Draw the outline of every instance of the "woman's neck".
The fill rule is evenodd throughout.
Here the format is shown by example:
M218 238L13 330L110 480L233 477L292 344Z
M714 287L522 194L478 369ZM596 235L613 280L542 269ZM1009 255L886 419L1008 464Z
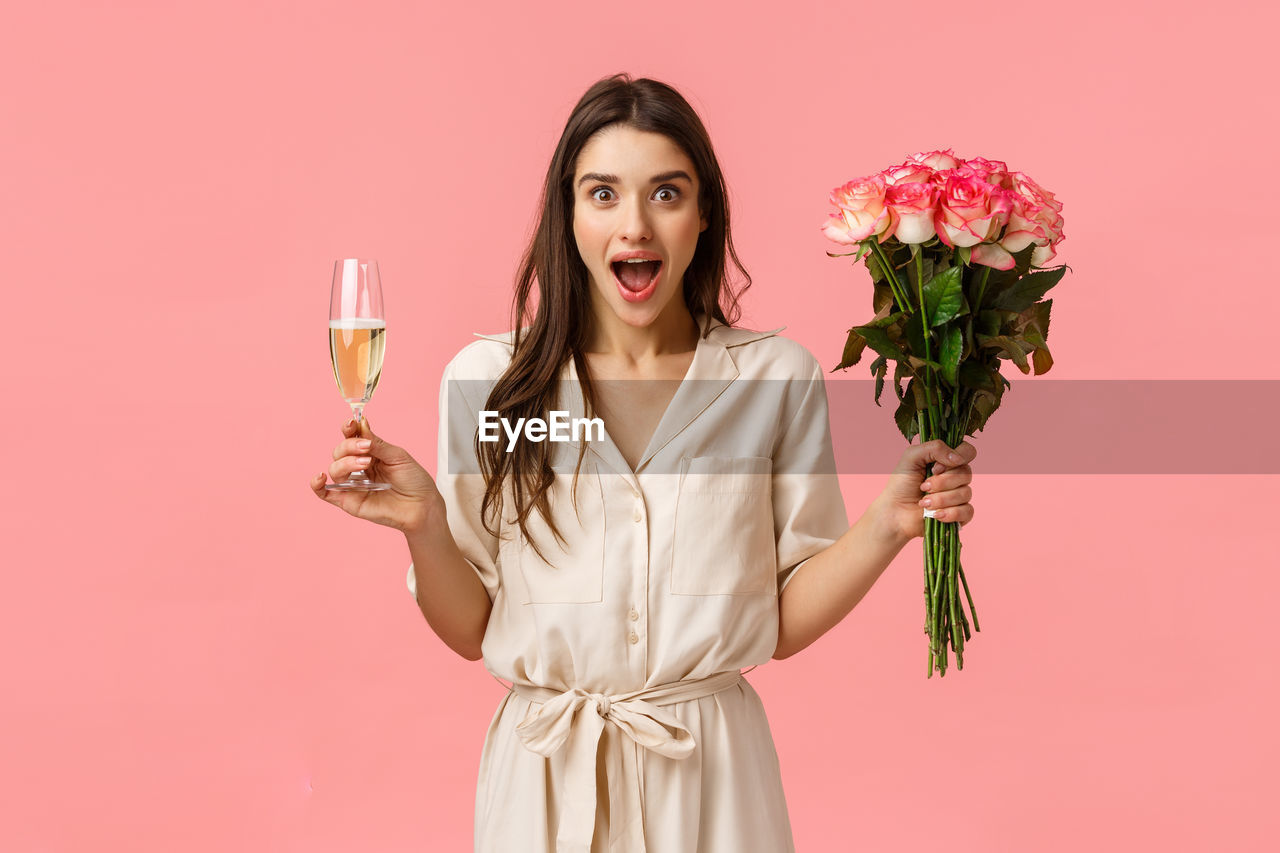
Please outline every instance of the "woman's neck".
M641 365L654 362L667 357L690 352L695 349L700 331L698 323L685 306L681 303L676 310L665 312L646 327L637 327L626 324L610 313L608 321L597 318L592 331L588 336L587 353L628 364Z

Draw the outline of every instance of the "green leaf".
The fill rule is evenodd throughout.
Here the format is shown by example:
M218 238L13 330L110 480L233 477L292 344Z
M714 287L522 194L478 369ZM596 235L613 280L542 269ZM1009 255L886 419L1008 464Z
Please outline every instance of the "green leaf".
M912 355L908 355L907 357L910 364L917 373L917 375L923 375L923 368L930 367L939 372L942 372L942 364L938 361L922 359Z
M914 297L921 282L926 283L932 279L937 271L936 264L932 256L926 254L917 260L913 257L912 262L908 265L909 275L910 292Z
M872 304L877 320L887 316L894 310L894 298L891 289L887 283L883 282L878 282L873 285L873 295Z
M998 350L1003 353L1016 364L1021 372L1025 374L1030 372L1025 353L1021 346L1021 342L1015 338L1004 335L993 336L977 335L979 348L989 348Z
M998 386L992 376L991 371L976 360L968 360L960 364L958 372L961 385L966 388L994 392Z
M1032 354L1032 364L1034 368L1035 375L1041 375L1048 372L1053 365L1053 361L1044 339L1041 335L1039 329L1030 325L1024 332L1024 339L1034 347Z
M867 340L855 328L850 330L843 350L841 362L836 369L845 369L858 363L867 344Z
M873 254L867 254L865 261L866 266L874 282L886 281L882 267L877 256Z
M989 309L983 309L978 312L974 329L977 334L988 336L995 336L1000 334L1003 323L1003 316L1000 312Z
M984 266L975 274L970 277L970 283L973 300L977 299L977 289L980 285L984 288L980 308L989 308L996 295L1016 283L1019 277L1015 270L999 270Z
M911 376L912 372L909 364L905 361L897 361L893 383L896 396L901 402L904 398L904 393L901 386L901 380Z
M1012 285L998 292L988 304L993 308L1022 312L1041 299L1047 290L1054 286L1064 275L1065 267L1052 270L1029 273Z
M973 415L970 419L970 433L981 431L990 415L998 408L999 400L991 394L980 393L975 396L973 404Z
M949 321L957 315L963 303L963 295L961 283L962 267L955 266L935 275L924 285L924 313L930 327L937 326Z
M921 358L925 356L926 339L924 335L928 334L929 355L934 356L940 347L933 343L934 338L931 332L926 333L921 327L923 315L919 313L914 313L904 320L903 334L909 345L909 353Z
M903 399L895 413L895 423L909 443L918 432L918 425L916 419L916 409L910 397Z
M851 332L856 332L863 337L871 348L881 355L896 359L905 357L900 344L900 331L896 325L908 315L898 312L888 316L875 319L868 323L854 328Z
M1053 299L1047 299L1036 303L1019 314L1021 323L1019 331L1032 326L1037 329L1046 340L1049 331L1050 313Z
M942 346L940 358L942 374L946 383L953 387L957 385L958 375L958 370L963 348L963 339L960 327L954 324L947 326L942 335Z
M1023 328L1026 324L1022 314L1018 312L999 310L995 312L1000 316L1000 325L998 334L1005 335L1012 337L1019 337Z
M928 394L928 389L925 383L917 376L908 383L907 395L914 398L914 404L917 411L927 411L929 407Z
M1012 271L1016 277L1020 278L1028 273L1030 269L1030 262L1031 256L1036 248L1035 244L1030 244L1019 251L1012 253L1015 261L1015 265Z
M1042 375L1048 372L1053 366L1053 360L1050 352L1047 347L1037 347L1032 354L1032 361L1035 375Z
M872 374L876 377L875 394L875 404L880 407L880 397L882 392L887 370L887 365L888 359L882 355L873 361L870 367Z
M877 353L892 358L904 358L905 354L897 343L891 339L884 329L870 325L855 327L855 331L862 335L868 345Z

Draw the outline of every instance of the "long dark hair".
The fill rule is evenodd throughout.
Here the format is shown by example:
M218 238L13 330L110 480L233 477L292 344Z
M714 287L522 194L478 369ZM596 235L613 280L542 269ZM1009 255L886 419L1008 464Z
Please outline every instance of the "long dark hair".
M545 175L538 226L522 258L512 306L513 352L511 363L493 387L484 408L507 419L544 417L555 407L560 370L572 356L582 388L587 417L593 417L595 406L589 371L583 355L590 319L590 276L578 250L573 231L574 196L573 179L580 151L597 132L612 125L627 125L638 130L663 134L679 146L695 165L700 188L698 206L708 220L683 279L682 295L691 315L712 317L730 327L740 316L738 301L752 281L733 249L726 186L709 137L697 113L674 88L661 82L624 73L600 79L582 96L569 117ZM546 492L555 481L548 442L518 442L510 454L498 443L477 441L475 447L487 487L480 510L485 528L498 537L499 525L489 523L490 508L501 518L504 480L511 477L518 527L541 554L525 527L529 512L536 506L558 540L564 541L552 518ZM736 292L726 277L726 254L745 279ZM539 302L528 329L521 328L528 314L527 302L536 281ZM586 443L581 444L573 482L576 508L576 488Z

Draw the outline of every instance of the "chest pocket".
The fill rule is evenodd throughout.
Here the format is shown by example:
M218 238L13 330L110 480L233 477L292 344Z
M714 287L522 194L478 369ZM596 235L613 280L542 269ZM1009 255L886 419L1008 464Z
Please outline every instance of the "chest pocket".
M776 594L776 552L771 494L772 459L765 457L686 457L681 459L670 577L671 593L689 595L743 594Z
M536 509L525 520L531 536L545 556L540 557L515 525L508 549L508 559L517 564L527 591L526 604L555 603L585 603L602 601L605 555L605 519L603 490L595 464L584 461L578 479L576 516L571 496L573 471L571 466L567 472L557 469L555 482L547 491L548 502L564 540L563 545L556 539L546 521Z

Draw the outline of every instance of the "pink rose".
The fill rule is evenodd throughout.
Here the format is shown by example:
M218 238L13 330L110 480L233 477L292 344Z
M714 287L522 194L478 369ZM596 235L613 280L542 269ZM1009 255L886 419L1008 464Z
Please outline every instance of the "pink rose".
M935 227L939 238L951 248L970 247L995 239L1007 221L1011 203L1006 191L970 174L965 175L952 173L947 179L935 217Z
M906 183L931 182L935 180L936 170L926 165L914 163L909 163L884 170L881 174L885 179L887 184L891 186Z
M959 174L979 176L986 182L1004 189L1011 189L1012 187L1006 164L1001 161L990 161L980 157L976 157L965 161L954 170Z
M949 170L957 167L960 161L952 155L951 148L945 151L917 152L907 159L906 164L921 164L929 167L937 171Z
M1023 207L1024 198L1015 193L992 184L992 195L1001 196L1009 207L1005 232L998 242L978 244L969 255L969 263L989 266L993 269L1013 269L1016 263L1012 253L1028 246L1020 232L1015 232L1015 221Z
M910 182L895 184L886 189L886 203L893 219L890 234L905 244L922 244L935 236L934 220L939 189L930 179L924 182Z
M1056 256L1056 246L1065 236L1061 231L1057 231L1050 243L1038 246L1032 253L1030 260L1031 264L1036 267L1043 267Z
M833 214L822 227L825 236L838 243L854 244L875 236L881 244L891 233L892 217L885 204L886 182L880 173L852 181L832 191L829 199L839 210L838 214Z
M1056 200L1054 194L1041 187L1028 176L1020 172L1016 172L1011 175L1013 186L1010 188L1029 198L1038 205L1050 207L1056 212L1060 212L1064 206Z
M1027 233L1025 226L1031 205L1025 198L1016 193L993 185L993 193L1002 195L1009 205L1007 224L998 242L983 243L973 247L970 258L971 263L979 264L1002 270L1013 269L1016 263L1012 253L1019 251L1031 242L1031 236Z
M1016 265L1016 259L998 244L992 243L984 243L973 247L971 251L970 263L987 266L994 269L1005 270L1013 269Z
M1061 239L1062 217L1049 203L1052 199L1043 199L1044 203L1038 204L1032 198L1033 193L1024 194L1011 190L998 190L1004 193L1010 204L1008 222L998 243L987 243L974 247L970 261L1001 269L1012 269L1014 262L1011 253L1015 253L1033 244L1038 247L1032 252L1030 263L1038 268L1056 255L1054 247Z
M1018 228L1021 237L1024 241L1019 248L1023 248L1031 242L1038 247L1032 252L1031 263L1039 268L1056 256L1056 246L1065 236L1063 232L1064 218L1059 214L1063 206L1052 193L1041 187L1028 176L1018 171L1011 175L1013 193L1025 200ZM1013 230L1013 221L1011 217L1009 230Z

